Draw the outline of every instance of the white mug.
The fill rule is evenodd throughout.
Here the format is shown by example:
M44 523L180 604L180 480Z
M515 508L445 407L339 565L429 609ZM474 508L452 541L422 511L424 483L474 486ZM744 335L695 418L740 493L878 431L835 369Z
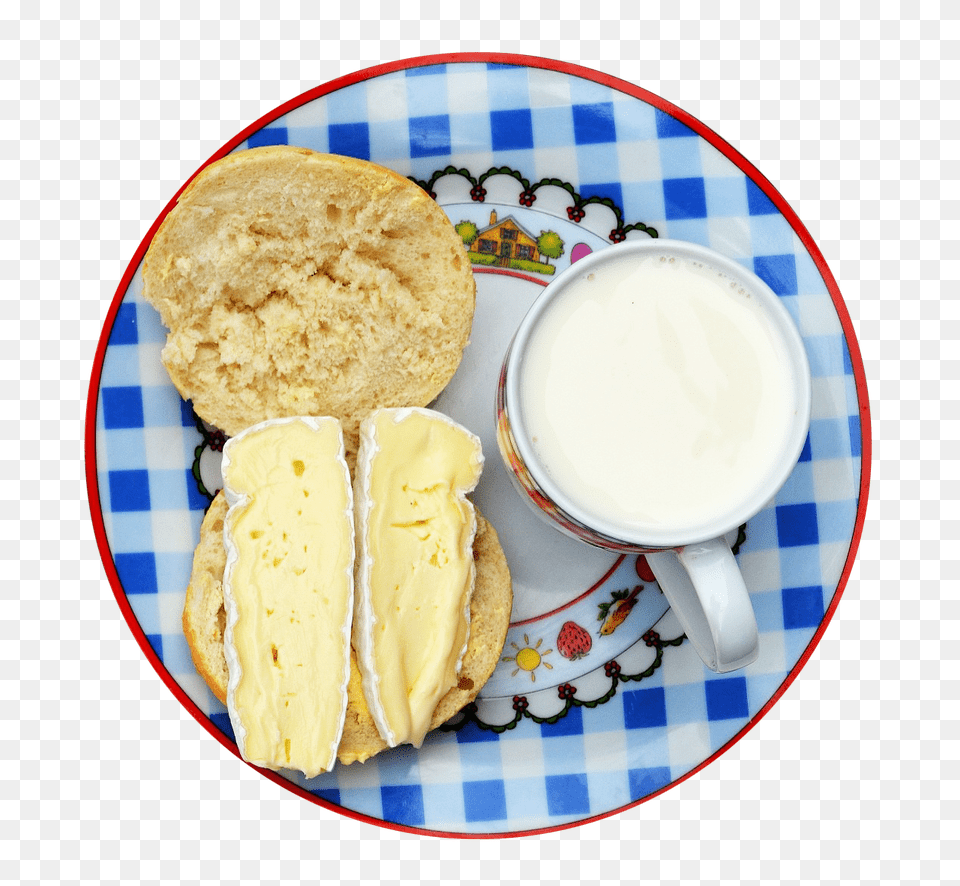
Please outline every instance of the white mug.
M711 669L724 673L752 663L760 652L757 624L746 586L726 537L766 506L789 477L800 455L809 429L811 394L810 370L802 338L780 299L760 278L737 263L709 249L681 241L645 240L614 245L581 259L551 281L520 324L504 359L497 391L497 441L513 484L536 513L555 527L592 545L619 552L643 552L694 649Z

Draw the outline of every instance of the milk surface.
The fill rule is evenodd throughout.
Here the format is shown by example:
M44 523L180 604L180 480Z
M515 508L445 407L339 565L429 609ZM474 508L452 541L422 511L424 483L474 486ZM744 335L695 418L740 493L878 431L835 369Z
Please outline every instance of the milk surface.
M781 333L754 296L729 277L692 259L653 255L596 268L568 286L547 309L532 335L520 368L520 394L524 419L537 454L553 481L571 500L592 515L639 531L648 526L659 531L717 520L760 484L778 460L792 423L796 405L791 371Z

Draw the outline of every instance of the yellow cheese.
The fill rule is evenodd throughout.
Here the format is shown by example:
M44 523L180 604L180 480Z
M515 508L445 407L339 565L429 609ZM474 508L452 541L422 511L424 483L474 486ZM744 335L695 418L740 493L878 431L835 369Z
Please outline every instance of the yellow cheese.
M226 443L223 462L224 488L230 506L223 531L227 557L224 579L224 598L227 615L224 643L229 675L227 695L228 709L241 754L247 761L272 769L298 769L310 778L333 766L346 712L353 599L354 537L352 495L340 424L333 418L294 418L268 421L248 429Z
M390 747L406 742L421 746L437 703L456 682L469 633L469 607L475 574L472 546L477 524L473 506L465 497L478 483L484 460L478 438L442 414L427 409L407 408L378 410L362 424L355 490L358 550L356 611L354 637L367 705L382 737Z

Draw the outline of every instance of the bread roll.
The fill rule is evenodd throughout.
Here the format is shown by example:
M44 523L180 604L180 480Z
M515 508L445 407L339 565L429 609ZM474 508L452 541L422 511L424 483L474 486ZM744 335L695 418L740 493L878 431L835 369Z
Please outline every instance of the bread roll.
M476 577L471 604L470 634L457 685L440 700L431 722L432 729L440 726L475 699L495 668L501 655L512 610L512 586L508 565L496 531L478 511L474 550ZM195 555L182 618L183 629L197 670L216 697L225 705L228 676L223 644L225 620L222 585L226 556L223 540L223 523L227 510L227 503L222 491L213 500L202 523L200 539ZM355 658L351 656L352 665L348 693L348 705L338 755L341 764L364 761L387 748L378 731L364 699L362 682Z
M331 415L343 422L349 461L356 451L359 421L377 406L427 406L452 378L469 338L475 303L475 280L461 239L438 204L416 184L393 171L365 161L286 146L269 146L234 153L206 167L191 181L157 231L143 262L143 293L170 332L161 357L176 388L202 418L231 436L251 425L270 418L298 415Z

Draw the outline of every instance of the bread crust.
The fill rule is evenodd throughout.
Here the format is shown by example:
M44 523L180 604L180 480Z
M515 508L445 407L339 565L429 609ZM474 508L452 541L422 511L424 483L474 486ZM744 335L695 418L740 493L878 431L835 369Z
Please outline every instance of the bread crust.
M375 407L426 405L445 387L457 368L469 338L475 304L475 281L462 241L439 205L418 185L395 172L369 162L287 146L270 146L233 153L206 167L186 187L154 236L143 262L143 297L158 310L169 333L161 357L176 388L202 418L231 436L262 420L293 415L332 415L343 421L348 453L354 452L359 421Z
M477 570L471 605L471 630L459 677L459 683L442 698L434 712L430 728L437 728L475 699L499 662L512 610L512 586L508 565L496 531L478 511L474 553ZM226 703L227 668L223 650L224 615L222 581L226 558L223 542L223 521L228 507L221 491L214 499L203 521L183 613L183 628L197 671L220 701ZM355 654L351 652L351 673L348 688L348 706L337 759L344 764L364 761L387 748L377 729L365 701Z

